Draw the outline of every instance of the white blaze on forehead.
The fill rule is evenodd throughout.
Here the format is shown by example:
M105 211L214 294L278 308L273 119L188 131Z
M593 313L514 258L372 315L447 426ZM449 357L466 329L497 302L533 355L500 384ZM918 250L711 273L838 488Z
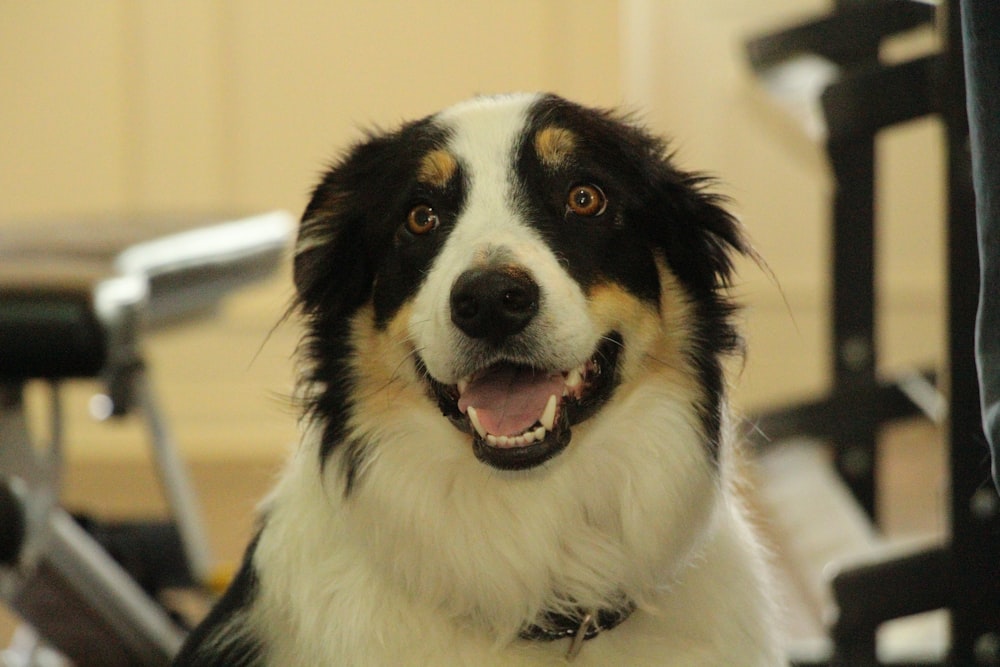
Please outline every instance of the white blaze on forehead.
M540 311L527 332L537 338L542 353L554 364L564 364L565 370L578 365L592 354L599 335L589 321L585 296L577 283L567 274L541 236L523 217L517 206L519 187L515 173L516 152L524 141L529 112L539 98L535 94L473 100L444 111L435 120L450 131L447 149L458 161L467 186L463 209L416 296L411 320L411 334L430 373L442 382L455 382L453 358L464 341L450 319L450 290L459 275L470 268L496 262L519 265L532 274L541 289Z
M456 155L463 166L469 183L463 220L474 223L468 234L480 233L494 225L514 222L512 212L513 189L516 185L512 168L516 150L523 132L528 113L537 96L518 95L505 97L477 99L455 106L439 115L438 120L453 132L448 148Z

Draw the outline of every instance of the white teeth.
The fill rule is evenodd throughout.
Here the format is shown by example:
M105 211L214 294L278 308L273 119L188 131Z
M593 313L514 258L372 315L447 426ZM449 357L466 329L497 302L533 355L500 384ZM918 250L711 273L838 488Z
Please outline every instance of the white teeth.
M480 437L485 438L487 437L487 433L479 421L477 413L474 407L470 406L467 409L467 413L471 423Z
M496 435L487 433L480 423L476 409L470 406L466 411L471 423L481 438L490 446L501 448L523 447L537 441L539 442L544 440L554 421L557 404L556 396L551 395L541 419L541 426L516 436ZM547 428L546 424L551 424Z
M545 428L541 426L531 431L529 431L517 436L499 436L491 434L480 434L489 446L500 448L508 448L523 447L535 442L544 440L547 432Z
M553 430L558 398L554 395L550 395L547 403L542 415L539 420L545 430L549 431Z
M582 381L582 374L579 368L577 368L570 371L567 376L565 382L565 386L569 389L575 389L579 387Z
M469 379L465 378L458 381L457 386L458 391L461 396L469 386Z

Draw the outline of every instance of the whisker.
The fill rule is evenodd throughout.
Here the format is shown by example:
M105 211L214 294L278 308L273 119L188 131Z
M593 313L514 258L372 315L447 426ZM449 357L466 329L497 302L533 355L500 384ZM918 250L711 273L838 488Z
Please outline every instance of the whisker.
M620 340L616 337L607 335L601 335L601 341L613 344L622 349L625 349L624 341Z
M405 378L402 377L401 370L407 362L416 358L420 351L420 348L415 348L408 351L392 370L387 380L384 383L359 396L363 399L367 399L386 391L386 399L391 401L395 396L395 394L390 395L388 391L394 384L405 383ZM404 344L406 340L400 340L397 344ZM426 376L426 370L422 373ZM402 389L402 385L398 388Z
M644 360L650 361L662 367L677 371L684 371L684 368L671 359L665 359L647 352L643 357Z

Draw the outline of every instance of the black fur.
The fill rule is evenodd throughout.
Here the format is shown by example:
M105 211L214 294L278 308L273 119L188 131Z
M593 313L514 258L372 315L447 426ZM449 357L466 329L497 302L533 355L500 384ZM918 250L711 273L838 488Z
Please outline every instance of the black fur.
M255 597L257 586L257 576L252 563L257 541L256 537L247 548L241 568L223 596L200 625L192 631L174 662L174 667L260 667L264 666L262 646L252 638L235 634L228 637L220 637L219 633L230 629L230 621L242 610L249 608Z

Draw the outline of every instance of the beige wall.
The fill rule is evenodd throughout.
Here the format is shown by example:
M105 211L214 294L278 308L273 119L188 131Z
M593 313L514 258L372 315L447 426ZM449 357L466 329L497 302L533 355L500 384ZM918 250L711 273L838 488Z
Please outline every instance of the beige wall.
M13 1L0 3L0 127L0 215L17 217L89 211L233 206L243 208L300 207L322 164L367 125L387 125L432 111L473 94L517 90L550 89L600 105L620 101L616 2L605 0L589 2L585 13L570 1L455 2L448 0L405 2L401 0L285 2L246 0L238 2L47 1L25 3Z
M594 105L627 104L673 138L684 165L717 173L787 292L811 294L822 288L829 181L821 150L784 121L759 92L745 65L741 44L745 35L824 10L825 0L507 0L503 2L431 0L322 1L283 3L272 0L150 2L45 0L0 2L0 218L87 211L180 208L300 208L321 165L368 125L392 125L476 93L539 89L552 90ZM939 255L939 141L934 123L924 122L890 133L883 142L886 279L896 291L935 289Z
M747 300L752 353L742 382L751 397L785 397L820 389L824 382L827 209L831 187L822 149L804 137L761 93L744 61L742 42L750 34L825 10L826 0L383 0L240 1L0 0L0 244L5 219L110 211L301 208L324 163L371 125L391 126L475 94L516 90L551 90L590 104L628 106L657 130L672 135L682 166L716 173L792 304L789 314L775 285L755 267L744 267L739 291ZM918 121L880 138L880 277L886 302L935 305L941 289L941 155L939 129L933 121ZM231 313L246 331L243 351L222 350L236 366L246 365L289 295L287 285L267 297L239 301ZM882 332L885 349L902 363L934 356L939 345L940 327L907 327ZM233 377L231 390L257 395L285 390L292 333L255 365L268 369L255 388L244 377ZM196 392L201 362L177 363L191 341L166 337L153 348L154 368L168 368L185 392ZM197 439L218 416L206 408L205 415L179 416L194 425L182 440ZM783 353L792 348L811 364L788 370L776 384L772 371L786 364ZM902 53L928 40L920 36L891 45L887 55ZM262 408L247 400L247 417ZM282 430L291 422L287 414L279 415ZM262 447L276 438L261 434Z

